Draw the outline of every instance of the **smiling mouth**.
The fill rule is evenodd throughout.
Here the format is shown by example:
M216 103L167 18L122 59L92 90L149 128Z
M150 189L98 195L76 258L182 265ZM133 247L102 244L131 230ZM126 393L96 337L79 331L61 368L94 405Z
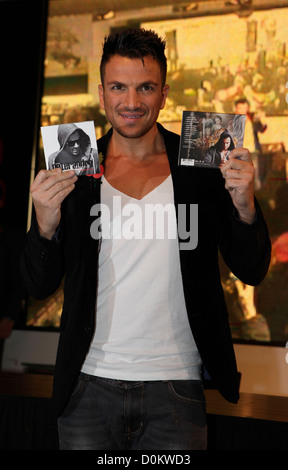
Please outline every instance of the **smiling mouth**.
M135 120L140 118L144 115L142 114L129 114L119 113L121 117L125 118L126 119Z

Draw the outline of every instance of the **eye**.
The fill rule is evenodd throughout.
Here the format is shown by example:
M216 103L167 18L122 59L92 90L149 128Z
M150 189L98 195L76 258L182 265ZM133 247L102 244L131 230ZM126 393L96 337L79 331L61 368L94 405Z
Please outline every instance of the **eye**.
M149 91L153 91L154 89L152 85L144 84L143 86L142 84L141 91L146 91L144 92Z
M111 90L120 91L118 90L123 90L125 88L124 85L118 84L116 84L112 86L111 89Z

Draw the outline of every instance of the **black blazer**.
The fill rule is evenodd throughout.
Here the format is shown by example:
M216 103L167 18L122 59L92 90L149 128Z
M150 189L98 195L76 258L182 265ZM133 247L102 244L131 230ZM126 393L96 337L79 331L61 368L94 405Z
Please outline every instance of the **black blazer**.
M224 186L224 180L219 169L204 169L178 166L178 158L179 136L166 130L162 126L157 125L164 138L172 175L176 213L179 204L198 204L198 246L191 250L180 250L180 259L183 284L188 316L194 337L205 367L217 388L227 400L236 403L239 397L239 383L226 306L220 279L218 264L218 248L232 272L246 284L256 285L262 281L269 267L271 247L266 225L257 203L257 220L251 225L245 224L238 220L230 195ZM45 298L53 293L65 274L64 302L61 320L59 344L55 369L53 394L58 415L62 412L71 394L92 339L95 325L95 312L99 242L90 236L90 227L94 219L90 214L91 205L100 202L100 191L101 179L85 176L80 176L73 191L63 202L60 229L56 240L49 241L39 236L35 218L27 235L26 245L21 262L22 275L28 291L34 298ZM112 130L98 141L99 154L104 157L104 166L107 146Z

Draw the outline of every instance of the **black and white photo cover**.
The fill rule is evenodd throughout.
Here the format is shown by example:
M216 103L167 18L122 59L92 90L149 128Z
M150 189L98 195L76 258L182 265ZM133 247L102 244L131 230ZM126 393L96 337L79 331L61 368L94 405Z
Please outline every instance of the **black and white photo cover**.
M229 159L229 155L233 149L243 147L244 133L245 129L246 115L239 114L192 111L183 111L178 162L179 166L188 166L212 168L218 168Z
M85 121L85 122L61 124L41 127L41 131L46 165L47 169L61 168L63 171L74 170L76 175L92 175L100 172L99 160L94 121Z

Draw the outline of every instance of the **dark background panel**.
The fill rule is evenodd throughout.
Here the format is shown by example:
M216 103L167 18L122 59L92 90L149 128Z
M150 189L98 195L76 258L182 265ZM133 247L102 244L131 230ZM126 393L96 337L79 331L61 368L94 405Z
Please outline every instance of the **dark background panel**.
M26 229L31 167L31 160L35 143L35 136L38 131L39 122L40 99L42 88L42 68L47 15L47 0L27 1L7 1L0 1L0 55L1 59L0 74L0 136L2 149L0 159L0 180L4 181L6 188L5 214L9 223L20 228Z

